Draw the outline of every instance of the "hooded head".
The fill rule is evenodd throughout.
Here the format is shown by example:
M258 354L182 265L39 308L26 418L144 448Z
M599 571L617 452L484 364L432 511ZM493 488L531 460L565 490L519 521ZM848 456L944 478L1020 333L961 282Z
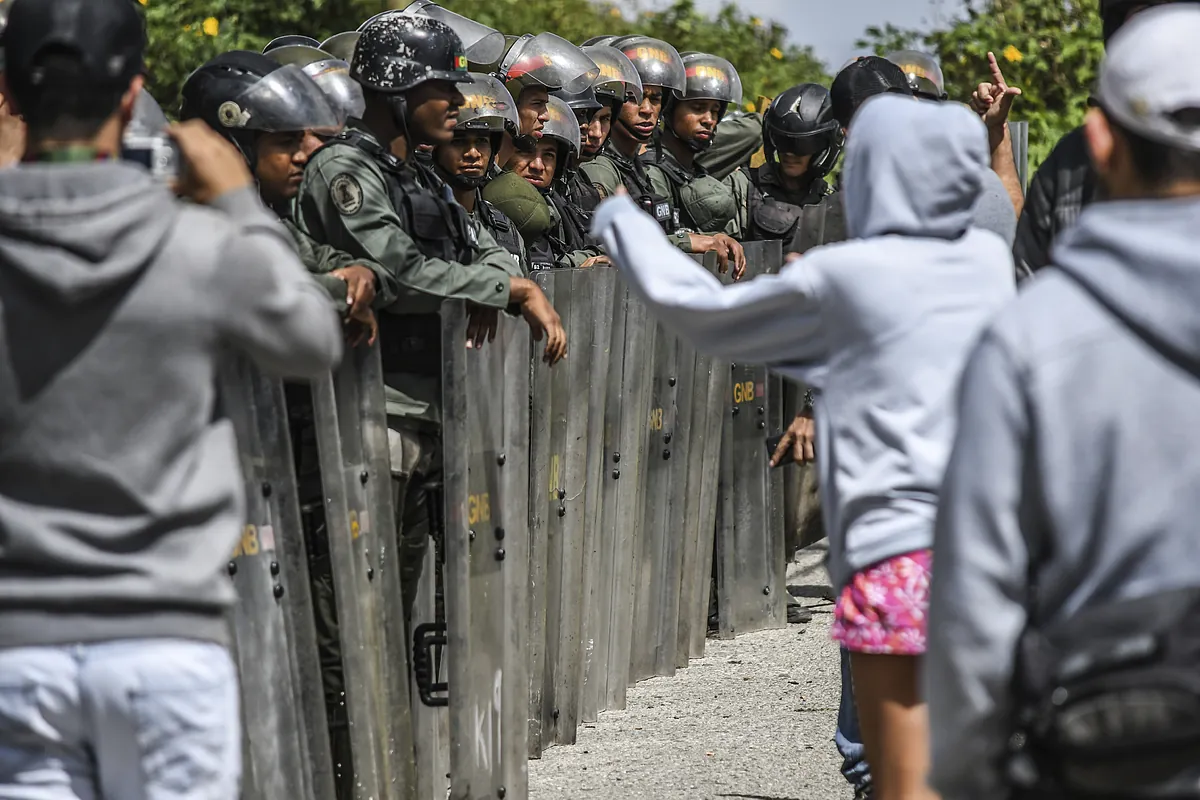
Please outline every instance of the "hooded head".
M973 219L973 209L983 189L984 172L990 168L986 130L978 116L962 105L922 101L900 95L886 94L868 100L855 116L846 151L843 179L848 234L853 239L895 234L917 237L955 239L967 231Z

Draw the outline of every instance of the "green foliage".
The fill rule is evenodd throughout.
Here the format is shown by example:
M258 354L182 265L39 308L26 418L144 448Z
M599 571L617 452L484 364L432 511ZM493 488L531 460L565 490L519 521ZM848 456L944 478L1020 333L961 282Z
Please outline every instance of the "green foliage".
M681 50L695 50L722 55L738 67L744 86L745 99L752 104L759 95L772 96L797 83L808 81L827 82L828 76L810 48L787 44L785 27L747 16L731 3L712 16L697 11L694 0L678 0L662 12L644 11L625 13L613 5L584 0L445 0L441 5L507 33L551 31L577 43L597 35L642 33L666 40ZM226 50L240 48L259 50L273 37L293 33L305 34L321 40L337 32L356 29L365 19L389 6L388 0L296 0L284 4L273 0L147 0L145 10L150 38L151 91L167 111L177 108L179 88L190 72L210 58ZM408 3L394 0L390 5L403 6Z
M907 41L939 55L951 98L966 100L979 82L990 81L987 52L994 51L1008 84L1022 88L1023 95L1015 101L1012 116L1030 123L1030 151L1031 171L1045 158L1061 136L1081 123L1103 51L1098 0L971 0L964 17L948 28L924 35L891 27L868 29L859 47L875 47L880 54L895 47L897 42Z

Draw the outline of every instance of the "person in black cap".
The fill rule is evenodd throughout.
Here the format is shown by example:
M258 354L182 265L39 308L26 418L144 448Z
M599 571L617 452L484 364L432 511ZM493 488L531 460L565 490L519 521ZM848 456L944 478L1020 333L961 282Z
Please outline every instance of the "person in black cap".
M244 530L244 490L233 427L216 409L214 374L231 349L275 373L312 378L336 366L341 355L341 327L328 298L297 259L286 231L256 197L249 172L237 150L199 121L169 129L184 165L178 188L192 203L178 202L158 175L120 158L122 137L142 87L144 32L137 5L129 0L15 0L0 42L6 55L3 92L28 125L23 162L5 172L0 191L0 407L0 574L0 685L7 687L0 710L0 797L130 798L190 796L229 800L238 798L242 746L236 669L230 657L228 613L236 595L225 567Z

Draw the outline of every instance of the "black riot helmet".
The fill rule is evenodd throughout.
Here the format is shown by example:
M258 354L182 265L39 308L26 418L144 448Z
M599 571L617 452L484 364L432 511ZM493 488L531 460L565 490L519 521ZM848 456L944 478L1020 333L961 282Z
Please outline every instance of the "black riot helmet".
M776 97L764 114L763 123L764 153L768 162L775 163L778 152L800 155L813 155L808 172L815 178L824 177L833 167L842 149L843 138L840 124L834 115L830 92L818 84L806 83L792 87Z
M215 57L191 74L182 88L181 120L200 119L236 146L253 170L256 163L255 141L261 133L311 131L320 134L334 135L340 130L345 120L318 85L296 65L281 66L267 56L251 51L233 51Z
M929 54L912 50L902 50L887 54L886 59L899 67L904 73L909 86L915 96L934 101L943 101L947 99L944 76L936 58Z
M467 70L467 57L460 39L448 25L428 17L406 15L401 12L389 12L375 18L360 30L351 61L351 76L365 88L385 94L403 93L424 82L438 80L465 83L471 80Z
M274 50L282 47L295 46L305 46L315 48L319 48L320 44L316 39L302 35L290 34L277 37L269 42L263 49L263 54L267 54Z
M419 16L434 19L447 25L459 38L469 60L473 62L486 62L499 59L505 48L505 37L501 32L444 8L431 0L404 0L400 2L392 1L392 9L375 15L359 26L359 31L363 30L377 19L388 14L397 13L412 17Z
M572 93L561 89L550 92L551 96L562 100L574 113L577 121L581 124L589 122L595 114L605 106L598 98L595 90L590 86L581 91Z

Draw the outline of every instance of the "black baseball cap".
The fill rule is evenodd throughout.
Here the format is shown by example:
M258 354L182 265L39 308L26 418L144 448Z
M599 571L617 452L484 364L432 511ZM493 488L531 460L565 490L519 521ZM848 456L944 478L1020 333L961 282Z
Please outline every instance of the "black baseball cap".
M848 128L853 115L866 99L875 95L889 92L912 95L907 77L901 68L887 59L877 56L866 56L851 62L838 73L830 88L831 102L833 114L843 128Z
M8 0L7 22L0 37L7 80L12 84L36 87L66 78L95 87L120 88L143 71L145 31L141 15L133 0ZM42 57L50 53L68 55L79 61L71 76L50 76L40 64Z

